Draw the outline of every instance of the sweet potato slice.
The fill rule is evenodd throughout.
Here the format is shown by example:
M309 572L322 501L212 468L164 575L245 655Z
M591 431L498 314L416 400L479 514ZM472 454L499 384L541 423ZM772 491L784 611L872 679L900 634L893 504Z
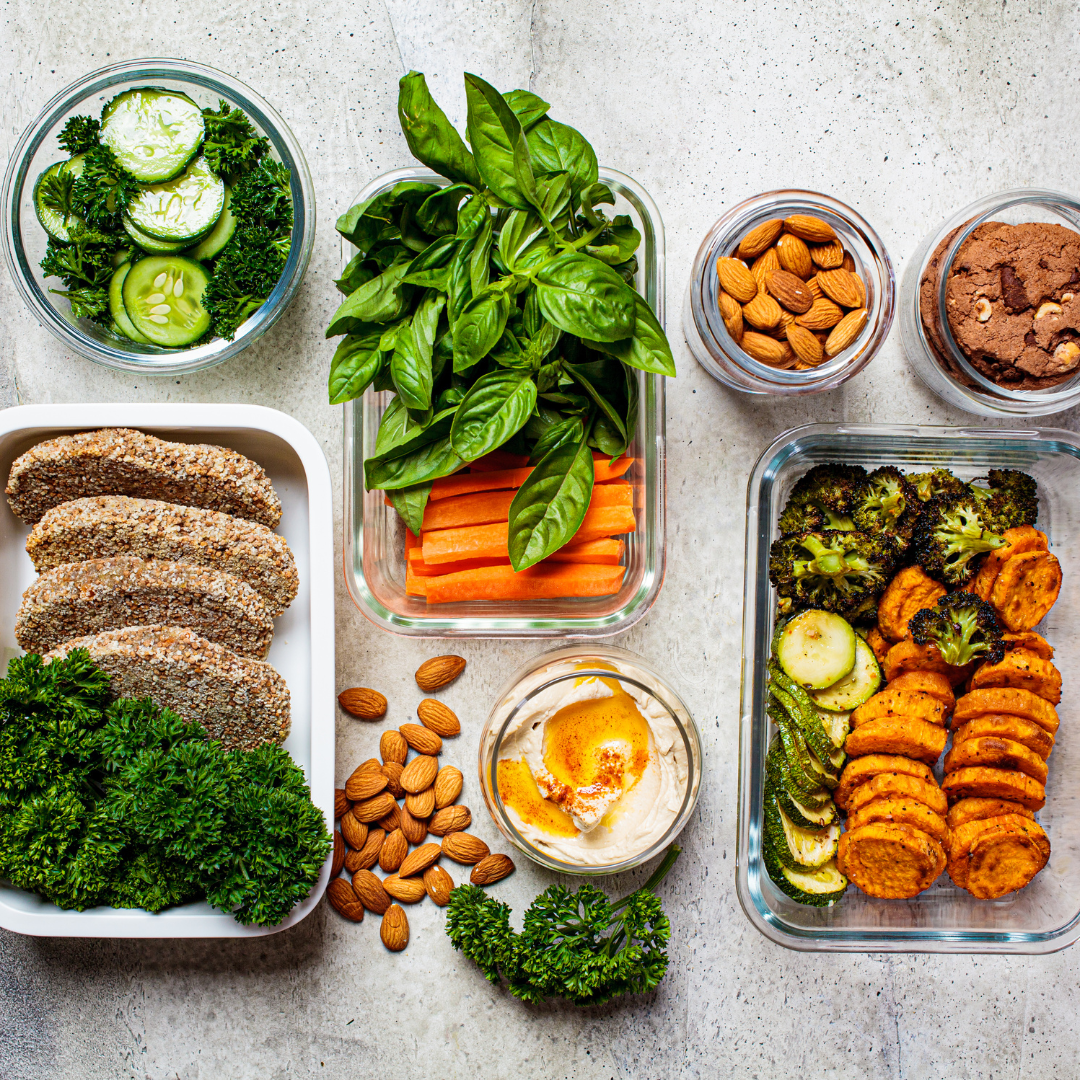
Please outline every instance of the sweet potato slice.
M954 746L945 756L944 771L948 774L960 768L979 766L990 766L1020 771L1045 785L1048 772L1046 762L1038 755L1019 742L994 736L973 737Z
M1031 551L1011 557L1001 569L991 591L990 600L1002 623L1009 631L1017 632L1031 629L1041 621L1054 605L1061 589L1062 575L1059 560L1049 551Z
M947 868L950 876L956 885L967 890L969 883L969 857L973 846L982 836L996 832L1004 827L1030 825L1035 825L1034 821L1026 814L1017 814L1009 812L988 817L977 818L952 828L946 849L948 858ZM1049 854L1049 847L1047 843L1046 853Z
M870 647L879 663L883 662L890 646L890 644L875 626L865 633L865 640Z
M1034 812L1020 803L1010 800L973 797L960 800L949 809L946 820L951 830L958 830L961 826L974 821L1001 816L1007 814L1015 814L1033 820Z
M985 556L978 572L967 588L988 602L994 585L1002 567L1014 555L1035 550L1048 550L1048 543L1046 535L1028 524L1007 530L1002 535L1006 542L1002 547L990 552Z
M942 816L947 810L947 799L934 780L899 772L887 772L874 775L851 792L846 808L849 814L855 813L871 802L884 797L901 797L908 801L915 800Z
M848 816L847 829L853 830L872 822L886 821L909 825L928 834L940 843L944 844L948 837L948 829L945 818L921 802L900 796L886 796L872 801Z
M953 749L967 740L987 736L1009 739L1026 747L1045 761L1051 752L1055 741L1054 736L1033 722L1017 716L992 714L970 719L953 732Z
M838 852L838 868L867 895L883 898L910 898L930 887L946 866L946 856L942 845L922 830L894 822L872 822L846 832L840 838Z
M1019 770L975 766L960 768L945 776L941 786L951 804L968 797L995 798L1016 801L1033 810L1040 810L1045 803L1045 788L1043 784Z
M950 713L955 704L955 697L950 680L937 671L907 671L889 682L886 688L892 690L911 690L928 694L945 703Z
M903 716L915 717L943 726L948 722L948 711L945 705L940 699L920 691L899 689L889 686L855 709L850 718L851 727L858 727L870 720L880 717Z
M936 672L945 676L952 686L957 686L966 680L972 669L972 664L961 667L947 664L942 658L935 644L921 645L909 638L892 646L887 655L883 664L886 681L891 684L897 677L907 672L920 671Z
M833 800L842 809L846 809L854 792L877 775L885 773L899 773L916 777L930 784L936 785L931 769L926 765L903 756L886 754L872 754L848 761L843 770L837 787L833 792Z
M882 717L867 722L849 734L844 748L852 758L868 754L890 754L901 755L931 764L935 763L945 748L947 734L945 728L918 718L904 717Z
M1025 887L1046 864L1050 853L1049 841L1044 831L1036 822L1022 818L1013 820L989 819L982 824L989 826L979 832L971 842L967 855L958 857L958 861L967 863L965 888L975 897L981 899L995 899Z
M941 584L930 577L917 564L904 568L891 580L881 598L878 608L878 629L887 640L894 643L904 640L908 633L908 621L919 610L933 606L947 591Z
M974 690L985 688L1002 687L1026 690L1055 705L1061 700L1061 675L1053 663L1023 650L1007 652L999 664L984 664L973 674L970 687Z
M1032 653L1048 661L1053 659L1055 652L1054 647L1044 638L1036 632L1029 630L1015 633L1007 632L1002 635L1004 645L1007 651L1021 650Z
M1052 734L1056 733L1060 722L1056 710L1050 702L1027 690L1003 687L978 689L968 693L957 700L953 715L953 728L976 716L994 714L1016 715L1031 720Z

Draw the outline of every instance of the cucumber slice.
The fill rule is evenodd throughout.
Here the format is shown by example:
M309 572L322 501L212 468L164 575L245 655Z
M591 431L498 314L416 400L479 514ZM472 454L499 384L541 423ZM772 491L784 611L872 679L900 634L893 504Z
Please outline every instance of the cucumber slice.
M124 306L122 295L123 283L132 267L133 263L127 262L120 265L110 279L109 288L109 307L116 329L120 335L138 343L147 343L148 339L137 330L131 320Z
M81 218L73 213L66 214L54 206L48 206L43 196L48 186L45 182L52 177L65 178L69 176L72 181L82 173L85 155L78 155L72 159L52 165L40 175L34 185L33 200L36 215L40 224L51 237L62 242L69 242L69 227L82 222Z
M201 303L201 298L210 278L200 263L180 256L150 256L135 263L123 282L122 293L124 307L134 327L152 343L166 347L179 347L191 344L209 329L210 316Z
M183 242L172 242L160 241L150 237L131 222L126 215L123 219L124 229L136 244L143 250L155 254L167 254L174 253L184 250L187 245Z
M798 826L785 815L774 795L774 807L781 824L788 854L790 858L785 860L783 847L779 850L780 859L795 868L818 868L835 857L840 835L840 827L838 823L831 824L823 829L809 829Z
M223 209L216 223L210 232L192 248L185 252L188 257L202 261L207 261L215 257L224 247L233 236L236 226L236 220L230 209L231 197L231 190L226 184Z
M112 100L103 108L100 135L100 140L111 148L122 166L141 183L156 183L167 180L183 172L200 147L205 131L201 109L193 100L179 92L155 88L139 88L123 92Z
M810 691L810 696L819 708L835 712L847 712L853 710L878 692L882 683L882 674L880 666L870 646L861 636L856 636L856 659L852 670L840 680L825 689Z
M180 177L144 188L129 204L128 215L137 228L152 239L168 242L195 243L213 229L223 210L225 198L224 184L208 167L204 157L199 156Z
M830 686L849 673L855 664L855 632L847 621L834 613L818 610L808 610L797 615L783 625L776 650L777 659L784 671L797 683L807 688L818 689Z

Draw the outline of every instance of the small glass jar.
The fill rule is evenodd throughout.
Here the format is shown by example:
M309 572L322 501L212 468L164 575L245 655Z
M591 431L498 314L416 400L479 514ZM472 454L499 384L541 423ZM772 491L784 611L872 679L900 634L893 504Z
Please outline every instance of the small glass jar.
M645 660L626 650L608 646L570 646L543 653L515 672L501 689L481 735L479 753L479 776L487 807L497 827L515 847L540 865L564 873L589 876L607 875L633 869L655 857L677 838L692 814L699 794L702 772L702 756L699 730L689 711L675 691ZM679 732L671 752L685 767L686 776L679 808L663 834L642 849L608 862L583 865L558 858L523 836L500 796L498 778L501 750L519 713L536 695L558 683L592 676L615 680L643 691L659 703Z
M895 304L894 272L887 251L874 229L853 209L827 195L801 190L782 190L762 194L733 207L712 226L697 252L684 304L683 325L685 338L696 359L712 376L729 388L752 394L795 395L814 393L838 387L865 367L881 347L891 328ZM812 368L801 370L772 367L749 356L730 335L719 312L716 259L735 255L740 240L754 227L766 221L800 214L814 215L829 223L856 264L855 269L866 286L867 321L857 339L843 353Z
M959 251L977 227L989 221L1017 224L1033 222L1057 224L1080 232L1080 201L1061 193L1037 189L1012 189L980 199L957 213L924 240L906 267L901 286L901 333L907 359L925 385L951 405L971 413L987 416L1047 415L1080 405L1080 367L1065 381L1046 389L1016 390L997 384L977 370L957 345L947 319L941 314L946 310L948 274Z

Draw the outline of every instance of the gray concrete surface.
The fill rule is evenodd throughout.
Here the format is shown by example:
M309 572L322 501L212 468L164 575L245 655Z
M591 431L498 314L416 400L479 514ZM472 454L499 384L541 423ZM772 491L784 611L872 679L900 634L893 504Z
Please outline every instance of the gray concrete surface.
M0 156L53 93L88 71L121 57L186 56L234 73L274 103L300 137L315 179L321 228L307 279L289 313L259 345L227 366L176 381L111 374L67 353L29 316L5 275L0 275L0 393L4 403L127 400L252 401L288 411L315 431L340 481L340 410L324 404L330 352L321 331L336 302L333 221L367 179L410 160L393 113L398 76L420 68L454 119L463 122L462 70L477 71L500 87L530 86L591 138L603 162L634 175L658 200L667 228L669 313L678 313L692 256L706 227L733 201L782 185L822 189L852 203L878 228L899 268L927 231L974 197L1017 184L1076 190L1074 128L1080 10L1067 0L944 0L799 3L690 0L361 0L335 5L301 0L113 0L6 0L0 8ZM618 643L654 658L684 695L704 731L708 770L698 813L684 835L685 853L664 891L674 927L671 972L655 995L602 1009L527 1008L490 986L450 948L432 904L414 909L409 951L393 957L379 945L377 921L348 925L322 906L297 928L270 939L240 944L35 940L0 931L0 1080L210 1080L399 1077L659 1078L678 1077L1068 1078L1077 1075L1078 953L1036 958L800 955L767 944L743 917L733 890L743 489L755 456L778 431L811 420L962 422L920 386L904 362L896 330L873 365L841 391L787 405L754 401L725 392L694 364L669 316L680 372L668 392L669 576L655 609ZM434 648L373 629L338 588L338 684L381 687L400 723L418 699L410 674ZM491 642L462 645L469 672L445 696L466 727L454 748L466 770L495 686L540 645ZM339 779L374 749L376 731L343 717L338 728ZM500 890L520 911L550 877L524 865ZM473 776L465 796L479 810ZM1069 413L1052 422L1077 427Z

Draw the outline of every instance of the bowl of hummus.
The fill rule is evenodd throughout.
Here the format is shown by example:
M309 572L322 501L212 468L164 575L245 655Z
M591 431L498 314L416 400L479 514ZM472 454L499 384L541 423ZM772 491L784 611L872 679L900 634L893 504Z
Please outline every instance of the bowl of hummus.
M498 696L481 736L479 766L484 798L495 823L512 844L538 863L562 872L578 874L608 874L637 867L659 853L679 835L693 811L701 783L700 735L691 714L674 690L642 658L618 648L570 646L545 653L514 674Z

